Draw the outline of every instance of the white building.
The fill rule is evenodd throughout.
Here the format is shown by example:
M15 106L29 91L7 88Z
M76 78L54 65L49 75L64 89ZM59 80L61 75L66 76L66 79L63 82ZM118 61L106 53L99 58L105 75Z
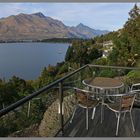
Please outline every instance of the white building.
M106 58L112 50L113 48L113 43L110 39L110 41L107 41L103 43L103 53L102 57L105 57Z

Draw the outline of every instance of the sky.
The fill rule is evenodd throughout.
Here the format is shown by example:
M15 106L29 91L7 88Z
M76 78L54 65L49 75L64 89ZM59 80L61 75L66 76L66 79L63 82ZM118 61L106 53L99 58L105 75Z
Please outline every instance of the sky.
M129 16L129 12L133 7L135 3L0 3L0 18L5 17L7 17L11 15L16 15L20 13L30 14L38 12L42 12L45 16L51 17L58 20L61 20L65 25L70 26L75 26L81 23L95 29L114 31L119 29L123 27ZM140 3L137 3L138 6L140 6Z

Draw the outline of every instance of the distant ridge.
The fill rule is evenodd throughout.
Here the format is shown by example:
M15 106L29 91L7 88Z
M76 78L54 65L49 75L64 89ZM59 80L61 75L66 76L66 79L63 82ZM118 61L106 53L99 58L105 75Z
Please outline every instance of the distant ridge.
M50 17L46 17L43 13L39 12L38 13L28 14L21 13L17 15L12 15L8 17L0 19L0 40L7 41L11 40L15 41L24 40L38 40L54 38L85 38L83 39L91 38L96 37L94 36L105 34L109 32L110 31L102 30L96 30L89 27L81 23L75 27L71 27L67 26L62 22L58 20L54 19Z
M80 34L84 37L86 38L90 38L100 35L108 33L110 31L104 30L96 30L89 27L81 23L79 24L75 27L70 28L75 31L79 34Z

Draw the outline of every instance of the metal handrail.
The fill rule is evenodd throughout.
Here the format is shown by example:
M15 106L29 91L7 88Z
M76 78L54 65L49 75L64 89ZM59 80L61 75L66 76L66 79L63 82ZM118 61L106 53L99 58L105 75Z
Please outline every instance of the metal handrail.
M140 70L140 68L134 67L122 67L114 66L100 65L96 65L89 64L85 65L76 70L75 70L63 77L51 83L35 92L34 92L28 96L25 97L12 104L7 107L2 109L1 111L0 109L0 117L15 109L19 107L25 103L29 101L33 98L39 95L44 93L46 91L50 89L56 88L54 87L59 84L59 93L60 113L59 111L60 115L60 123L61 127L60 131L62 131L62 136L63 134L63 128L64 124L63 117L63 109L62 111L63 105L63 97L64 99L63 91L65 88L65 86L63 86L67 83L63 83L64 80L70 77L84 69L88 67L88 69L89 67L91 71L93 66L93 68L104 68L121 69L136 70ZM66 87L69 88L71 87Z
M122 67L116 66L100 65L96 65L89 64L85 65L78 69L74 71L59 79L40 89L38 91L34 92L30 95L23 98L17 101L17 102L12 104L5 108L1 110L0 111L0 117L15 109L28 101L37 96L41 94L47 90L51 89L51 88L59 83L63 82L64 80L70 77L76 73L87 67L91 68L91 67L106 68L121 69L137 70L140 70L140 68L134 67Z
M88 64L89 67L94 67L103 68L107 68L118 69L122 69L135 70L140 70L140 68L138 67L128 67L116 66L102 65L98 65Z
M76 73L87 67L89 65L84 65L84 66L74 71L59 79L53 82L37 91L28 96L25 97L12 104L5 108L1 110L0 111L0 117L4 115L13 110L22 105L33 98L41 94L47 90L51 89L51 88L59 83L63 82L64 80L70 77Z

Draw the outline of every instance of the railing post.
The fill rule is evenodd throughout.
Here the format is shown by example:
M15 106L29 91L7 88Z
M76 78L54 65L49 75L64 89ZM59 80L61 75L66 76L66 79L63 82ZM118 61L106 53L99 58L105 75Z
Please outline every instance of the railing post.
M27 117L31 116L30 115L30 111L31 103L29 100L28 105Z
M62 136L64 135L64 127L63 129L64 125L63 127L64 123L63 112L63 85L61 81L59 84L59 111L60 115L59 113L60 117L60 124L61 128Z

